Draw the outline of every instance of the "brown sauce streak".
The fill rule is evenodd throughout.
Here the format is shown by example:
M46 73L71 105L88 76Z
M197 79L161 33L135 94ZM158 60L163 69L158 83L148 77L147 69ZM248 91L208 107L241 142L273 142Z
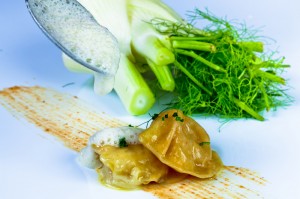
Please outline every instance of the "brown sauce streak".
M85 146L90 135L97 131L106 127L114 127L127 125L125 123L102 113L95 112L88 104L81 101L78 97L58 92L54 90L37 86L33 87L24 87L16 86L0 91L0 104L11 112L15 117L24 119L42 129L47 133L52 135L62 142L68 147L76 151L80 151ZM144 191L149 192L161 199L182 198L196 199L201 198L263 198L260 192L261 186L265 185L267 181L255 172L248 169L231 166L225 166L216 177L209 179L201 179L190 177L177 183L169 184L151 184L143 187Z
M34 87L20 87L16 86L0 91L0 103L10 111L16 118L24 118L30 122L41 128L46 132L54 136L63 142L68 147L76 151L80 151L85 146L90 135L97 131L106 127L115 127L125 125L125 123L103 114L97 113L85 103L73 96L65 94L49 89L36 86Z

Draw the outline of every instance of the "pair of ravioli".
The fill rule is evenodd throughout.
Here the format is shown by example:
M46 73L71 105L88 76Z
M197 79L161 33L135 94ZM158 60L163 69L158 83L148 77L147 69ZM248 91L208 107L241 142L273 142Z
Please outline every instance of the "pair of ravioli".
M184 115L180 110L169 110L160 113L148 128L139 132L138 137L140 144L130 144L126 147L119 148L119 147L107 145L101 146L94 146L94 151L98 154L103 166L98 171L101 181L106 184L129 189L152 182L162 183L163 182L171 182L175 180L181 179L188 174L200 178L208 178L213 176L222 168L222 162L218 155L211 149L209 136L203 128L193 119Z

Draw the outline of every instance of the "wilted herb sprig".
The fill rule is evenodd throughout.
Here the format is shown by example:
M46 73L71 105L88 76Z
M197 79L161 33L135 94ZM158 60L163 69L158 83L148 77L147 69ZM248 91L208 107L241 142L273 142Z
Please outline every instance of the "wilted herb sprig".
M187 114L199 113L219 116L227 118L238 118L251 117L261 121L265 119L259 112L286 105L290 102L289 98L285 92L285 79L280 76L281 72L288 66L283 64L284 58L274 59L273 55L268 55L264 51L264 45L262 41L259 41L255 31L247 29L245 25L235 26L223 19L217 18L210 13L201 11L196 9L191 16L193 24L198 20L207 20L211 23L199 31L189 24L188 26L173 24L170 22L155 23L155 27L160 27L157 31L164 31L170 35L176 59L174 70L176 85L175 91L176 95L175 99L170 103L170 108L182 109ZM171 31L168 27L172 27Z

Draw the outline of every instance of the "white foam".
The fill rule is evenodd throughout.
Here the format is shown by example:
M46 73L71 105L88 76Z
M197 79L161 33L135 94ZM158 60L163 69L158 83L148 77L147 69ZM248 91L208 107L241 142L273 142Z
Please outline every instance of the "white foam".
M117 128L107 128L100 131L96 133L92 136L90 137L88 142L88 146L81 150L78 158L78 162L83 166L90 168L97 168L101 167L102 164L99 159L99 155L95 153L92 147L92 145L102 146L107 145L118 147L120 139L125 138L126 143L129 144L140 144L138 137L138 135L144 130L140 128L128 127L119 127Z
M31 0L27 2L37 20L47 32L51 35L60 43L72 52L77 55L79 59L90 64L90 65L98 67L104 73L112 75L116 73L118 66L120 54L117 41L113 35L103 26L99 26L93 17L75 0Z

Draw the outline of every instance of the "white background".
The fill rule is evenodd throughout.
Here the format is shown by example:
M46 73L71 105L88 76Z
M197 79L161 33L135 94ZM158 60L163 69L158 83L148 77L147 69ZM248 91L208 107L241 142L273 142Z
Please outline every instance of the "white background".
M228 123L219 130L221 123L214 118L199 118L198 120L210 134L214 148L219 152L225 164L246 167L259 172L272 182L273 191L278 198L300 198L300 191L298 187L300 183L300 138L299 132L300 98L300 68L299 60L300 54L299 41L300 29L299 25L300 13L300 3L295 0L267 0L263 1L253 0L236 1L232 0L194 0L178 1L166 0L167 3L184 16L185 10L191 10L196 6L202 9L207 8L218 16L225 16L229 19L236 19L246 22L249 26L264 27L262 34L274 38L280 54L286 56L286 63L293 65L285 75L290 81L291 88L290 93L295 99L293 105L285 109L280 109L267 115L267 121L241 120ZM91 180L88 179L88 175L75 162L76 154L58 143L49 140L41 130L29 125L25 122L16 120L4 108L0 106L0 199L28 198L33 199L42 198L46 199L54 198L58 199L67 198L115 198L119 194L124 198L139 198L143 193L138 192L132 193L117 192L113 195L111 190L103 190ZM114 93L104 97L94 96L90 86L90 77L86 75L69 73L64 67L61 60L61 53L40 31L28 13L24 1L1 1L0 10L0 89L17 85L37 85L54 88L75 94L94 104L96 109L103 110L126 121L142 121L144 117L136 118L127 115ZM61 86L74 81L75 84L65 89ZM114 106L108 105L114 102ZM145 194L146 198L151 196Z

